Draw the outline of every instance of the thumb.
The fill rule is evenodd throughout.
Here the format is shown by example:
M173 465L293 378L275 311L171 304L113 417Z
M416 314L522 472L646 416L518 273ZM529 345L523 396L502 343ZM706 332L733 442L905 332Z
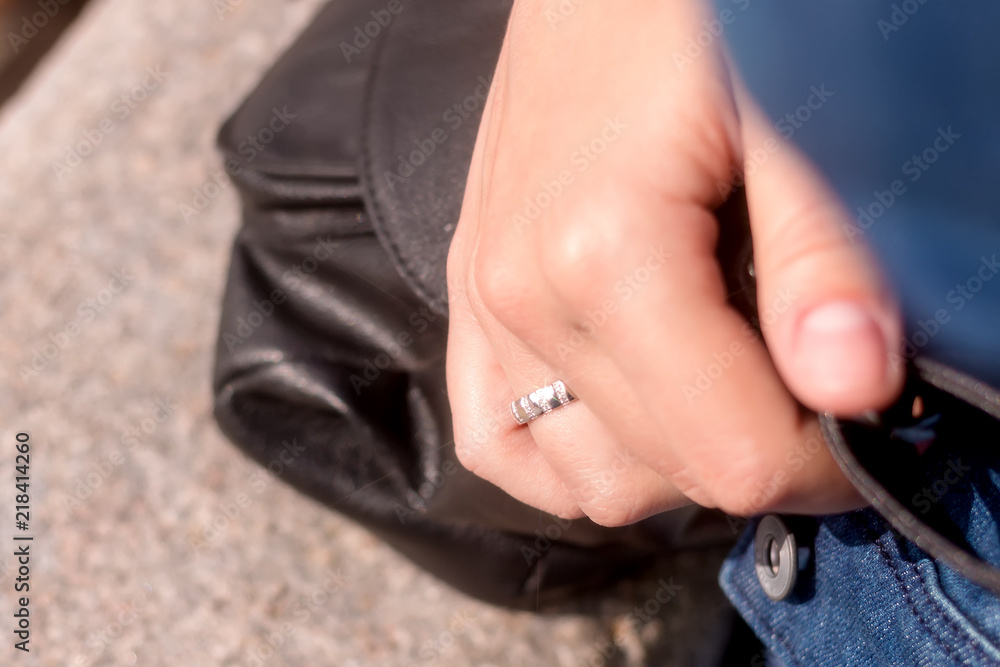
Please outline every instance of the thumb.
M852 414L888 406L901 391L904 373L899 354L903 328L895 299L869 250L849 234L853 224L849 215L820 174L794 146L778 136L755 105L744 105L744 154L754 159L747 167L746 187L754 249L755 274L758 282L758 305L761 324L772 359L784 382L797 399L813 410Z

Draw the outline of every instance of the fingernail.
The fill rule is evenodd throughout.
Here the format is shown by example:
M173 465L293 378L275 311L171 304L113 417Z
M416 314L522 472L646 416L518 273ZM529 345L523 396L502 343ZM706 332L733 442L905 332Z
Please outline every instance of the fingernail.
M842 301L824 304L807 313L801 321L794 354L798 371L803 374L802 380L807 382L815 389L833 397L878 386L885 380L887 363L887 346L882 329L866 309L854 302Z

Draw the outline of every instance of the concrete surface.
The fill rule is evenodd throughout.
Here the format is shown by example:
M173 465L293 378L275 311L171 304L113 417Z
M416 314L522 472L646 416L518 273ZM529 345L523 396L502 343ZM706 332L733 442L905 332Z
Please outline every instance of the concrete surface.
M212 420L209 375L227 254L240 217L233 189L211 187L219 162L212 143L217 126L320 5L319 0L176 0L166 3L95 0L25 88L0 113L0 487L0 664L9 665L447 665L698 665L721 645L723 599L714 582L721 553L690 554L668 561L652 576L558 614L540 616L491 608L456 593L417 570L360 528L276 482L262 487L250 479L258 470L221 436ZM31 535L30 654L14 650L14 534ZM14 444L19 431L30 433L30 529L14 529ZM662 578L682 587L670 603L651 605ZM626 615L636 604L656 609L655 618L630 625ZM180 213L201 192L210 205L187 222ZM243 493L252 501L247 507L234 504Z

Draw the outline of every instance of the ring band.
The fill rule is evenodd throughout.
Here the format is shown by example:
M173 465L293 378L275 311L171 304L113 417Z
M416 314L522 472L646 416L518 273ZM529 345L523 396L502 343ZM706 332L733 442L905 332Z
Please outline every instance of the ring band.
M560 380L537 390L511 403L510 407L513 415L519 424L523 425L551 411L575 401L577 397L570 392L564 382Z

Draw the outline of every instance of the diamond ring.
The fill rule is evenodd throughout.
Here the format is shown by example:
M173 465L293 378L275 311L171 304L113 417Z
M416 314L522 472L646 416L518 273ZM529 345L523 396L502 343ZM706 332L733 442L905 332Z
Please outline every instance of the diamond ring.
M575 401L577 397L572 394L566 386L564 382L560 380L537 390L511 403L510 407L513 415L519 424L526 424L546 413Z

